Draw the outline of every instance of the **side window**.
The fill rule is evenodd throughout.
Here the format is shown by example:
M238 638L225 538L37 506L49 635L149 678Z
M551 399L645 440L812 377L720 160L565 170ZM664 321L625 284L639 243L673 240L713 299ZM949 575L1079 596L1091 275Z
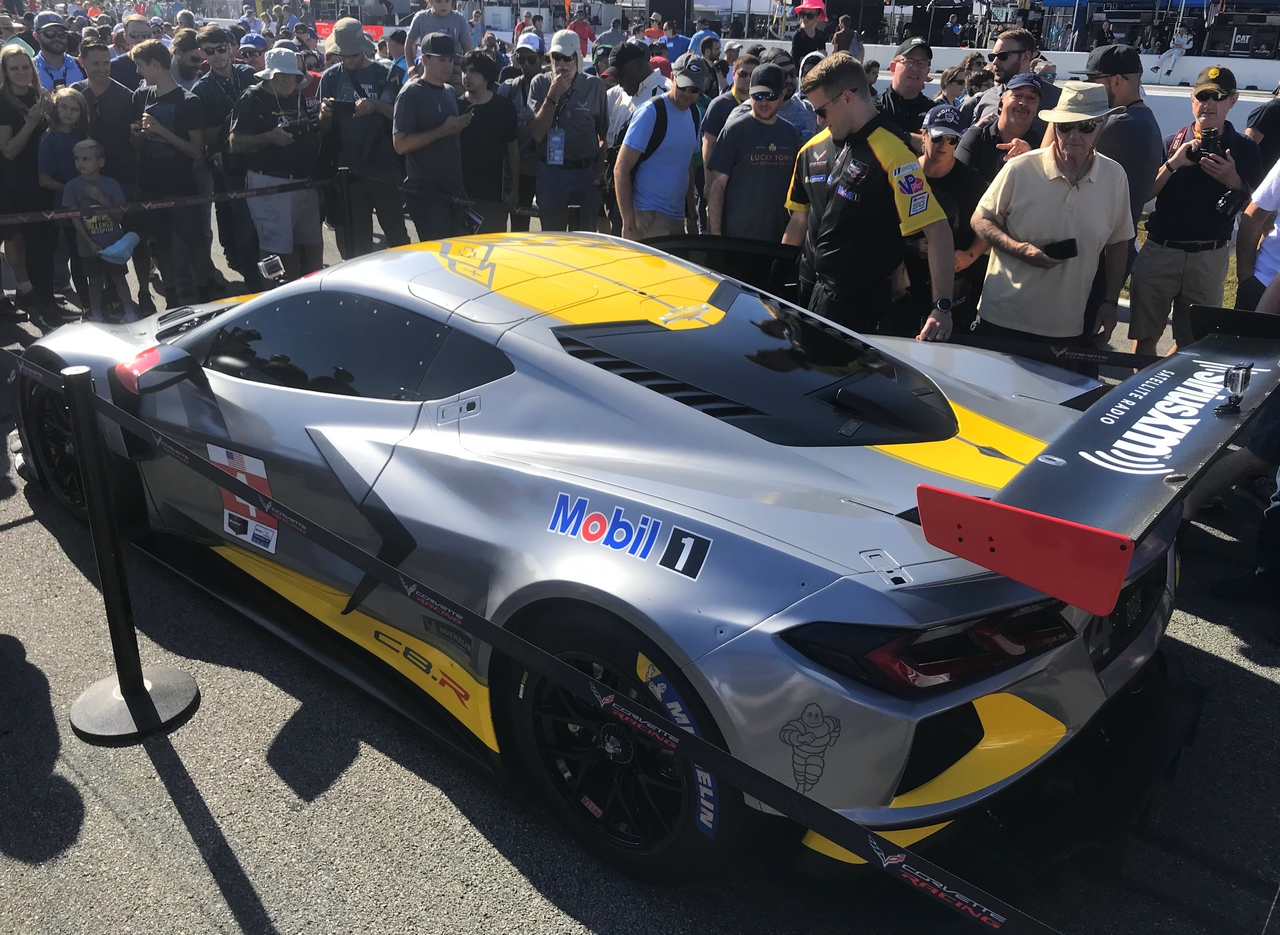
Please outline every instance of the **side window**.
M424 316L375 299L344 293L319 292L295 295L230 318L215 335L204 365L212 370L253 381L331 394L394 400L422 400L416 390L452 329Z
M514 367L508 357L496 347L458 330L451 330L430 368L418 392L418 398L429 400L443 399L475 388L513 373Z

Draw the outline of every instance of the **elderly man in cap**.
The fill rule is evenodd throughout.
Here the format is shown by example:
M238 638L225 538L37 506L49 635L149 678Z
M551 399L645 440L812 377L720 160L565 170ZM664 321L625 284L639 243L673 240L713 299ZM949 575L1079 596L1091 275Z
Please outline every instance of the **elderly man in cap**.
M300 93L307 76L299 66L297 53L285 48L274 48L266 54L266 68L255 76L260 80L240 97L231 114L229 144L231 152L244 155L247 189L265 188L313 178L317 168L319 145L317 105ZM321 267L322 235L318 196L313 188L248 199L248 205L263 256L280 255L289 281Z
M40 49L33 60L42 88L52 91L85 79L84 73L74 58L66 55L68 31L61 17L57 13L43 12L37 15L35 33Z
M749 112L727 122L717 139L711 158L706 164L709 230L711 234L779 242L787 227L789 215L784 205L796 156L801 142L799 132L790 124L777 118L786 79L778 65L761 65L752 71L749 86Z
M1174 342L1185 345L1191 341L1187 312L1191 304L1221 306L1230 255L1230 242L1237 212L1249 202L1249 193L1261 183L1263 175L1258 145L1235 130L1226 117L1238 98L1235 76L1226 66L1212 65L1200 71L1190 96L1194 122L1162 140L1166 157L1147 196L1156 199L1155 211L1147 219L1147 238L1134 263L1130 290L1132 298L1129 333L1137 353L1155 354L1173 306ZM1243 286L1254 270L1247 262L1251 257L1241 257L1247 264L1237 270Z
M538 75L530 85L530 105L535 115L529 126L531 138L539 147L540 162L536 186L540 222L543 230L567 230L569 221L569 206L579 206L578 222L581 229L594 230L601 205L605 150L601 144L608 132L607 89L599 78L582 74L579 38L573 31L561 30L553 35L551 43L552 72Z
M344 228L338 242L344 259L372 251L372 214L376 210L388 247L409 244L399 187L404 175L392 141L393 108L402 83L401 73L390 65L372 60L376 46L364 33L359 20L344 17L335 24L328 41L328 51L340 60L323 72L318 93L321 100L320 120L322 133L339 133L338 166L351 169L350 203L325 212L331 223ZM352 229L345 230L349 218Z
M1010 80L1001 99L1001 105L996 119L984 121L982 125L972 127L965 133L955 154L955 158L978 173L987 185L993 180L1007 161L1021 154L1040 147L1047 125L1037 117L1041 95L1042 82L1032 73L1020 73Z
M1105 89L1094 84L1064 81L1058 105L1039 114L1052 128L1052 145L1013 158L1004 166L979 203L972 220L973 232L993 246L979 307L976 333L987 337L1048 343L1074 343L1089 346L1108 340L1116 322L1116 305L1124 277L1129 240L1134 236L1126 175L1120 164L1096 152L1095 144L1105 118L1121 109L1110 106ZM1105 257L1105 298L1099 310L1100 333L1086 332L1086 306L1101 254Z
M693 186L693 158L700 150L699 118L692 106L704 91L710 76L709 64L699 56L687 52L673 63L671 88L666 95L654 98L637 108L631 119L619 150L614 169L614 182L624 238L638 240L684 232L686 214L692 206ZM665 119L659 120L659 108Z
M459 116L456 92L447 84L453 73L457 46L452 37L444 33L432 33L422 39L420 74L406 85L395 102L393 137L396 153L406 157L407 192L405 200L420 241L443 239L463 233L463 211L457 200L466 196L458 134L472 122L473 110Z

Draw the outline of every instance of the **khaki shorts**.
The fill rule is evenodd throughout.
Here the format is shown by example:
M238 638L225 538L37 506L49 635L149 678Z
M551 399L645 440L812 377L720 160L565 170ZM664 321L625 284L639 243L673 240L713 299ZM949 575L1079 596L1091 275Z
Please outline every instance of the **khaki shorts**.
M1131 315L1128 336L1131 340L1160 338L1168 322L1171 306L1174 311L1174 339L1180 346L1192 341L1187 310L1191 304L1221 306L1232 245L1196 253L1162 246L1149 240L1141 247L1133 267L1130 287Z
M322 243L322 233L317 193L314 188L293 191L247 199L250 215L258 235L260 250L276 254L292 254L298 244L311 245ZM298 180L273 177L262 173L251 171L247 173L247 188L252 189L289 184Z
M633 230L634 240L640 241L663 236L685 234L685 223L683 218L678 220L656 211L637 210L635 214L635 222Z

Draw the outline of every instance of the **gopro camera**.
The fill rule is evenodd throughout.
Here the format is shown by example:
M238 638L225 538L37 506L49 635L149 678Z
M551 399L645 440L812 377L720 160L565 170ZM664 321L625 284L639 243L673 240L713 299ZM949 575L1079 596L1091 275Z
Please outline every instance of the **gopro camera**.
M1228 395L1228 401L1215 407L1215 413L1224 415L1239 413L1241 400L1251 381L1252 363L1240 363L1227 369L1223 376L1223 386Z
M464 227L467 234L475 234L479 232L484 220L483 216L472 210L468 209L465 213L464 220Z
M277 255L271 255L258 262L258 269L263 277L273 281L281 281L286 273L281 258Z

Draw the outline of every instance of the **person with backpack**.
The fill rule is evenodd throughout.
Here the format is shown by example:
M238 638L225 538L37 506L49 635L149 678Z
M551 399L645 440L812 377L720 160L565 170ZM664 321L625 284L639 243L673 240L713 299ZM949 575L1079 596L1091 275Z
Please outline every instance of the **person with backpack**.
M693 184L692 159L699 150L701 133L697 111L692 106L705 89L710 67L703 58L686 52L674 62L671 88L667 94L653 99L636 110L627 128L614 168L614 180L624 239L641 240L684 232L684 221L692 201Z

